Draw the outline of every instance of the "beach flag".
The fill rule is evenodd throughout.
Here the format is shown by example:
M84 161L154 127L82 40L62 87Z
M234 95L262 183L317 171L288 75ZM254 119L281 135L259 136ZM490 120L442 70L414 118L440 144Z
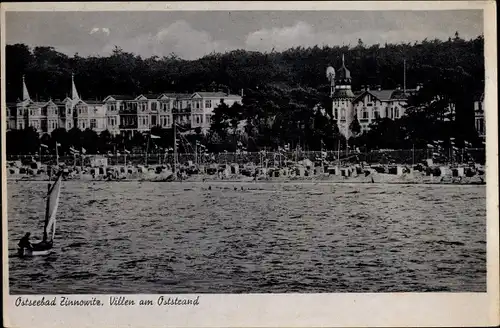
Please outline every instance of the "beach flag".
M427 144L427 147L429 148L433 148L435 147L431 144Z
M86 153L86 149L82 147L81 150L81 151L84 155Z
M484 145L486 145L486 142L484 141L481 143Z
M112 155L112 152L110 151L107 152L108 155Z
M76 149L75 149L72 147L70 147L70 151L76 153L77 152Z
M458 147L453 146L452 148L455 150L458 150Z
M160 138L162 137L158 136L152 134L150 135L152 139L162 139Z
M124 148L124 153L129 154L130 154L130 151L129 151L125 149Z
M467 141L464 141L464 145L467 147L471 147L473 145Z
M450 137L450 140L453 141L456 139L454 137Z
M48 146L44 144L40 144L41 147L48 148Z
M56 143L56 147L61 146L61 144L57 142Z
M118 151L116 155L118 156L122 156L121 155Z
M290 145L288 144L285 145L285 150L288 151L289 151L290 147Z
M327 152L326 151L322 151L321 154L323 158L326 158L327 156Z

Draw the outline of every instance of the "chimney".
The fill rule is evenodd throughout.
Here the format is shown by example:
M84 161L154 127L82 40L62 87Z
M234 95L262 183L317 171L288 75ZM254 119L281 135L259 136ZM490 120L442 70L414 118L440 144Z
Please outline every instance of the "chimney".
M245 96L244 95L244 90L242 87L241 92L241 97Z

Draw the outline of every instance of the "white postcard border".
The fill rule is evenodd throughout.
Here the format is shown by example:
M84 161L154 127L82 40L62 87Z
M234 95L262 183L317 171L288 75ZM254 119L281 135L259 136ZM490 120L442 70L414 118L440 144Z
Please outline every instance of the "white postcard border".
M486 326L499 324L499 231L498 208L498 152L496 19L495 5L494 1L396 2L354 2L288 2L285 9L282 2L205 2L171 3L1 3L1 30L2 50L5 50L5 11L75 11L98 11L193 10L424 10L484 9L485 63L486 74L485 85L487 152L486 162L487 190L487 293L369 293L299 294L210 294L170 295L170 297L199 297L199 305L193 306L109 306L108 297L118 295L50 295L29 296L31 300L56 297L59 302L62 296L76 300L97 298L105 302L105 306L89 307L14 306L19 295L9 295L7 240L6 179L2 178L3 295L4 327L91 327L95 326L160 327L168 326L185 327L197 326L203 327L250 326L256 327L287 326L293 327L310 326L325 327L362 326ZM5 156L5 139L6 121L1 119L2 177L6 177ZM121 295L134 300L146 299L157 300L160 295L137 295ZM5 99L5 79L1 79L1 99ZM1 74L5 77L5 57L2 51ZM6 109L4 100L2 106L2 118Z

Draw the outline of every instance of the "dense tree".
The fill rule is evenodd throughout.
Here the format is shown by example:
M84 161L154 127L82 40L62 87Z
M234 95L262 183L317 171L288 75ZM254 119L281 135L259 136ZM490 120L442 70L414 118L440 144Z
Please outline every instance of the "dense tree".
M354 115L353 119L349 125L349 129L353 136L354 137L358 136L361 131L361 127L359 121L357 117L357 115Z
M424 88L408 101L407 116L393 122L379 121L374 123L370 132L356 137L353 141L377 147L399 146L410 140L422 145L433 138L447 139L451 136L465 140L474 140L473 98L484 90L484 40L482 36L466 41L457 33L446 41L426 39L420 42L366 46L360 39L355 46L295 47L282 52L263 53L252 51L237 50L221 54L214 53L195 60L187 61L174 56L142 58L116 47L109 57L85 57L64 55L49 47L30 48L22 44L6 45L6 101L14 101L22 95L21 80L24 74L32 99L63 99L70 91L71 72L75 74L76 83L84 86L81 97L89 99L101 99L110 94L160 93L165 91L191 92L196 90L234 92L244 89L243 106L221 104L215 109L209 134L205 138L198 130L195 136L186 138L189 142L201 141L213 150L234 150L236 140L243 141L248 150L257 150L267 147L275 148L288 144L312 150L319 149L322 140L328 149L335 149L341 137L331 116L332 112L328 81L324 75L325 66L340 67L342 54L353 78L353 89L360 89L361 85L379 85L383 88L394 88L403 83L403 60L406 60L407 86L412 87L423 82ZM120 136L112 137L107 133L101 133L94 148L84 140L88 137L95 141L96 135L72 129L52 133L50 143L59 142L64 153L71 146L78 149L85 144L91 149L106 151L120 150L126 147L138 151L145 151L145 137L138 135L129 140ZM24 146L13 140L7 141L8 153L37 149L39 141L33 139ZM156 139L154 144L164 148L173 146L173 131L158 129L161 140ZM25 132L9 132L8 139L34 136ZM455 107L448 111L448 102L456 103ZM322 111L320 116L317 111L318 106ZM244 126L240 133L237 126Z

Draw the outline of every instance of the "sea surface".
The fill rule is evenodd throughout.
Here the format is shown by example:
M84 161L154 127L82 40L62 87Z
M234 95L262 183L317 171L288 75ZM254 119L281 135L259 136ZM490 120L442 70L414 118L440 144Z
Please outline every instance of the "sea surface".
M41 239L47 184L42 182L8 182L9 277L11 294L184 293L429 292L486 292L486 186L369 184L231 183L92 182L68 181L63 183L54 250L49 256L20 259L16 255L16 244L26 231Z

